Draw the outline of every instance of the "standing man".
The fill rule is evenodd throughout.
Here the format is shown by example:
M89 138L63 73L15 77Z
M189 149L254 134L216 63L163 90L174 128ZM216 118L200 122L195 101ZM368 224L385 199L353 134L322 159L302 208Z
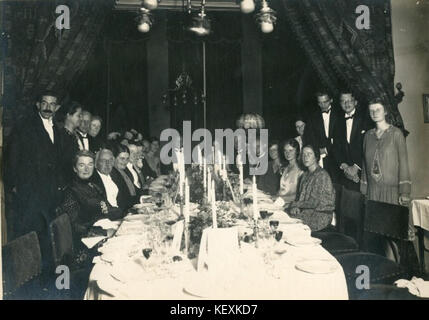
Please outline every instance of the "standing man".
M98 151L95 146L93 140L93 138L88 134L90 129L91 122L92 116L90 112L85 110L84 109L81 113L81 117L79 126L77 130L76 131L79 141L79 149L82 150L87 150L91 151L95 153Z
M359 192L360 188L360 179L363 157L363 140L365 132L369 129L369 120L365 112L357 107L357 102L350 91L346 90L340 93L340 104L344 114L338 119L334 135L334 143L333 150L336 166L340 169L338 182L348 189Z
M102 128L102 120L99 116L93 115L91 119L89 132L87 133L92 137L93 143L93 149L97 151L101 149L102 148L103 140L100 134L101 126Z
M321 164L325 170L327 170L333 182L336 182L338 173L332 153L333 139L333 135L336 122L339 116L333 109L332 104L333 100L326 91L321 91L316 94L317 100L320 110L310 115L305 129L304 138L305 144L309 144L319 149L321 157Z
M303 118L299 117L296 118L295 125L296 131L298 134L299 135L294 138L299 144L300 148L301 151L305 143L303 139L305 130L305 128L306 124Z
M48 271L52 261L52 255L48 228L49 224L55 217L55 210L61 199L61 192L60 187L62 183L61 172L60 147L61 141L59 131L53 122L53 117L60 107L57 94L45 91L38 99L36 103L37 111L16 128L11 138L10 147L7 157L6 167L8 188L13 194L16 207L16 216L14 220L15 237L20 236L32 231L36 231L39 238L43 264L43 271Z

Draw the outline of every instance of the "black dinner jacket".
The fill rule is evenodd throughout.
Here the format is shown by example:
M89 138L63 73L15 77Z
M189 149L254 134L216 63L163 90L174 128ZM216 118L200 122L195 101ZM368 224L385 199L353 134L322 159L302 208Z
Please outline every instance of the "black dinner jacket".
M130 201L128 196L127 195L127 187L124 182L120 180L114 175L110 174L111 178L118 188L117 203L122 212L125 213L128 208L129 210L129 205ZM95 184L103 191L103 195L106 200L107 198L107 194L102 180L97 170L94 170L94 172L91 178L91 182Z
M134 169L137 173L139 182L141 187L140 189L135 186L137 195L138 194L142 194L143 188L143 187L145 180L141 173L134 168ZM124 170L127 175L131 180L132 181L134 181L133 175L132 174L130 170L129 170L127 166L125 170Z
M330 136L326 137L323 120L322 112L319 110L309 116L305 129L303 142L304 140L306 144L309 144L317 148L327 148L328 152L328 157L332 151L332 145L331 140L333 137L336 123L339 117L339 113L331 106L330 120L329 125L329 135Z
M91 152L95 153L99 150L98 147L99 147L97 142L93 140L95 139L94 138L88 134L87 135L88 139L89 149ZM79 130L76 130L76 134L80 142L84 145L83 141L83 137Z
M353 120L352 128L350 138L350 144L347 140L346 123L344 112L336 123L337 123L334 134L333 154L338 169L342 163L346 163L347 165L351 165L355 164L362 168L363 152L363 141L365 133L371 127L367 113L358 108L356 108L355 114Z

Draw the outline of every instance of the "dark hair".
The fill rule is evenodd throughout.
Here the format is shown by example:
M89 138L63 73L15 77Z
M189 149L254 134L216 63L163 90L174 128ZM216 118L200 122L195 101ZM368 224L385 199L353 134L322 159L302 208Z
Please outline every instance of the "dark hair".
M297 121L301 121L305 123L306 123L306 118L305 120L304 116L300 115L297 115L295 118L294 123L299 122Z
M91 120L91 122L95 120L99 120L101 124L103 123L102 118L100 116L96 115L92 115Z
M75 154L73 162L73 166L75 167L79 158L82 157L89 157L93 159L95 162L95 157L94 153L88 150L80 150Z
M284 155L284 149L286 145L290 145L292 147L296 150L296 158L298 158L300 154L300 146L297 140L293 138L292 138L285 140L282 145L282 152Z
M331 96L328 91L324 89L321 89L317 91L316 94L316 98L319 97L325 96L325 95L329 97L331 100Z
M110 148L115 158L121 153L127 152L126 153L130 154L130 152L129 148L125 145L118 143L116 143Z
M379 104L383 105L384 110L385 109L385 105L383 99L379 97L378 97L371 99L368 104L369 105L375 104Z
M42 93L37 96L37 102L41 102L43 97L46 96L51 96L56 98L58 102L58 100L60 100L59 94L56 92L49 90L43 90Z
M153 143L155 141L160 142L158 138L154 137L150 137L149 141L151 142L149 143Z
M312 150L315 156L317 162L321 161L320 160L320 152L318 148L312 147L314 146L307 144L309 145L305 145L302 149L307 148L313 149Z
M268 149L269 149L273 146L275 145L279 146L279 141L275 139L271 140L270 140L268 145Z

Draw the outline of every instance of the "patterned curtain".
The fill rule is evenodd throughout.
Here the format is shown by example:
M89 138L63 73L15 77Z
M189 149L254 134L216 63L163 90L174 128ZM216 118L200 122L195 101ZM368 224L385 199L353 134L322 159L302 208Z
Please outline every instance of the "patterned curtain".
M5 108L4 113L4 123L6 134L16 119L23 117L34 103L36 96L44 89L56 91L61 95L65 94L84 67L92 51L97 38L102 34L100 31L113 4L112 0L84 0L80 1L64 0L65 1L3 2L2 7L2 30L7 36L3 52L5 76L5 93L2 104ZM56 5L68 5L70 12L70 29L58 30L55 26L56 18L60 15L55 13Z
M403 121L398 109L398 102L395 98L394 89L394 81L395 67L392 40L391 15L390 0L282 0L285 10L286 17L299 41L309 57L322 82L333 94L338 95L341 83L346 83L354 92L361 103L366 103L377 96L383 100L388 109L390 122L403 130L404 134L408 134L404 127ZM361 30L356 28L356 19L360 14L354 13L359 5L366 5L370 10L370 28Z

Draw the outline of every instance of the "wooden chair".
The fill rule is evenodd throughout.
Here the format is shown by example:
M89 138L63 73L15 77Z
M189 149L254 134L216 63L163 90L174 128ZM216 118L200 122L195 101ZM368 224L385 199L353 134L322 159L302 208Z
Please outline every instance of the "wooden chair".
M40 285L40 278L42 267L42 261L40 248L37 234L33 231L18 238L8 243L2 248L3 260L3 275L4 299L39 299L43 297L43 291Z
M350 298L354 299L358 299L363 295L365 296L368 292L357 289L355 284L357 278L360 274L356 273L357 267L361 265L368 266L370 273L370 283L372 287L374 284L391 285L398 279L408 279L410 276L410 271L405 261L402 265L391 260L382 255L368 252L355 252L335 256L342 266L345 273L348 285ZM404 243L408 241L408 208L396 205L373 201L367 201L365 207L365 214L363 228L368 233L391 239L398 240Z
M336 191L336 206L338 206L337 213L337 226L339 231L327 231L313 232L313 236L322 240L322 246L329 252L334 255L360 251L359 250L359 244L360 238L356 239L345 233L348 228L346 228L346 224L354 224L358 230L361 230L362 223L363 209L364 202L363 197L360 193L346 189L337 185L336 190L338 189L342 191ZM360 234L360 231L355 234Z
M70 290L62 289L64 290L59 290L53 287L51 289L51 298L54 299L60 298L61 299L82 299L88 283L89 274L92 269L87 266L83 266L75 261L75 255L73 245L73 235L70 220L67 214L63 214L52 221L50 227L49 226L53 252L53 258L55 266L64 265L68 267L70 271Z

